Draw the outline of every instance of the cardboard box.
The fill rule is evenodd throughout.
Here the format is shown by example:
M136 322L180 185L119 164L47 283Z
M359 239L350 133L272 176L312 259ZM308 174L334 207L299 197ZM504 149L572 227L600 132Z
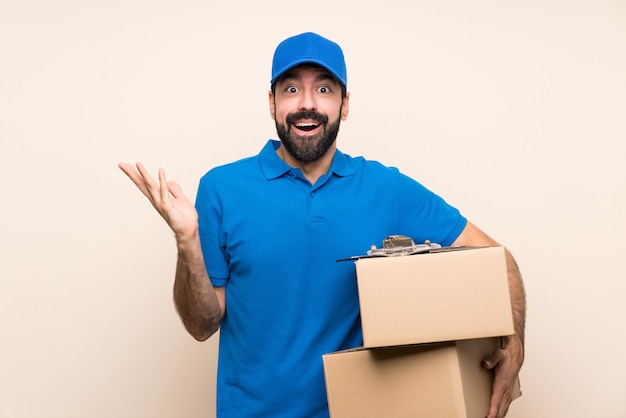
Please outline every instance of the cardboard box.
M491 394L492 372L482 367L481 360L498 348L499 338L487 338L443 343L376 349L354 349L323 355L325 377L330 416L336 418L483 418L487 415ZM513 398L521 396L518 386Z
M416 344L511 335L514 331L504 247L482 247L468 249L403 256L367 258L356 260L356 266L364 344L366 348Z

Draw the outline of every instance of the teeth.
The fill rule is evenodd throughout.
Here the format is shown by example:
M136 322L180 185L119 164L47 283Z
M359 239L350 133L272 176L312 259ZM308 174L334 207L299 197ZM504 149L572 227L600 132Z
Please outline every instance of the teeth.
M300 124L296 125L297 127L301 128L314 127L318 125L315 123L302 123L304 124Z

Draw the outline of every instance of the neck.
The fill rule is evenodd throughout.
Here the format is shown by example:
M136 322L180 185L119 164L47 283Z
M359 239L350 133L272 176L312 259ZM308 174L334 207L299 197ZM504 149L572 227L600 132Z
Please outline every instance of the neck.
M282 143L276 152L279 157L292 168L299 168L302 172L304 176L312 185L316 183L319 178L327 173L331 166L336 149L336 145L334 143L323 156L318 160L311 162L303 162L296 159L285 149Z

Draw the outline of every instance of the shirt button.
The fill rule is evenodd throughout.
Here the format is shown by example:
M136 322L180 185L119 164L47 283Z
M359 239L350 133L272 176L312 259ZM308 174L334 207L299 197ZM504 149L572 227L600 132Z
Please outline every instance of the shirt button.
M314 197L315 196L315 192L311 192L310 195L310 197Z

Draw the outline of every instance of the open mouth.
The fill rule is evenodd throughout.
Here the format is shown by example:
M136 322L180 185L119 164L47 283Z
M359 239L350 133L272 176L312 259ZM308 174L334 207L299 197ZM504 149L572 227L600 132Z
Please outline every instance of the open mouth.
M314 130L321 125L317 123L296 123L298 124L294 124L294 125L297 129L302 131L309 132Z
M328 121L328 117L315 111L299 111L287 115L286 122L295 130L301 133L301 135L315 135L314 131L317 131L323 127Z

